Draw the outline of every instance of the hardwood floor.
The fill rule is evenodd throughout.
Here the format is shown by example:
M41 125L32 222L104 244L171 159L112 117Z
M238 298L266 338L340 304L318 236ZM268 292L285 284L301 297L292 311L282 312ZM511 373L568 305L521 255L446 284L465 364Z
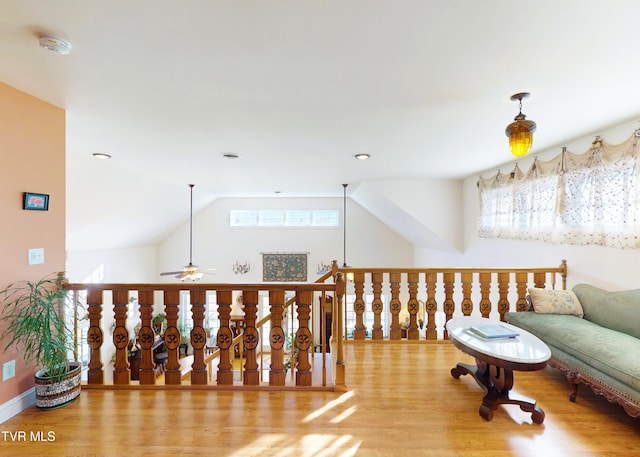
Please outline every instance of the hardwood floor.
M478 410L483 392L468 375L454 380L449 371L459 361L474 361L447 342L393 343L347 343L346 351L347 393L319 392L157 391L125 391L85 390L74 404L58 410L43 412L33 407L0 425L0 456L136 456L199 455L240 457L251 456L438 456L524 456L565 457L640 456L640 420L631 418L619 407L585 389L580 389L576 404L569 402L566 381L558 371L549 368L536 372L515 372L515 391L536 399L547 415L543 425L533 424L529 414L512 405L499 406L491 423L479 417ZM19 432L24 432L25 440L11 441ZM32 441L39 437L47 441Z

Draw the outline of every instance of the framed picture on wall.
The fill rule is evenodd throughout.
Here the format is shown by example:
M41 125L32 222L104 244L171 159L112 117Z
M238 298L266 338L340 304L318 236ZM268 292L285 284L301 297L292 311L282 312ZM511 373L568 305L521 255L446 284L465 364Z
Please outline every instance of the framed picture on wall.
M49 206L49 194L44 194L28 192L24 192L23 205L23 210L32 210L47 211Z

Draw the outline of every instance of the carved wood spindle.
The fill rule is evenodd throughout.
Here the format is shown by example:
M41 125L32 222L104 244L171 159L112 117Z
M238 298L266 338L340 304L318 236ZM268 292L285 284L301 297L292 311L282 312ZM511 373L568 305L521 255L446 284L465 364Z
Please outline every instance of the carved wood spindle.
M245 361L243 385L259 385L260 380L257 359L257 348L260 343L260 339L258 331L256 327L258 298L258 291L248 291L244 290L242 295L245 315L245 328L243 334L243 341Z
M491 280L492 276L490 272L479 272L479 278L481 295L481 299L479 303L479 306L482 317L486 318L490 318L491 308L492 308L490 298Z
M87 380L88 384L104 384L104 378L103 365L101 359L101 350L104 336L101 327L101 320L103 301L103 291L99 289L88 289L87 294L87 299L89 323L89 328L87 334L87 341L91 349L88 376Z
M309 360L309 354L312 343L312 336L309 328L310 314L313 297L312 291L308 290L298 290L296 293L297 310L299 325L295 338L298 351L298 358L296 366L296 385L301 386L308 386L312 385L312 379L311 366Z
M128 358L127 353L128 353L129 335L126 325L128 309L128 290L117 289L112 291L115 321L115 326L112 337L114 345L116 349L116 357L114 365L113 378L114 385L120 385L129 384L130 378Z
M177 385L181 384L181 374L179 360L180 333L177 327L178 323L179 306L180 302L180 291L172 289L164 291L164 299L167 327L164 333L164 342L167 349L167 358L165 366L165 384L170 385Z
M402 338L402 334L399 319L399 315L401 311L401 302L399 298L400 290L401 274L398 272L392 272L389 274L390 288L391 293L390 308L391 315L390 338L392 340L399 340Z
M354 340L365 339L366 335L366 329L364 322L365 303L363 298L364 294L364 272L356 272L354 275L354 284L355 298L353 306L355 315L355 319Z
M546 273L544 272L534 272L533 276L534 278L534 287L539 288L545 288L546 278Z
M461 308L463 315L468 316L472 313L473 309L473 303L471 297L472 286L472 282L473 274L470 272L462 272L460 276L461 276L463 298L461 302Z
M380 272L372 273L372 286L373 292L372 309L374 316L374 320L372 334L372 339L383 339L383 330L381 322L381 316L383 309L383 303L381 298L383 274Z
M528 308L528 304L526 299L527 289L527 284L528 276L527 272L516 272L516 286L518 298L516 304L516 311L526 311Z
M269 340L271 349L271 358L269 378L269 385L274 386L285 386L286 373L284 369L284 345L286 341L285 331L282 327L285 298L285 292L282 290L269 290L269 301L271 309L271 316Z
M505 313L509 312L510 308L510 304L508 298L508 294L510 282L510 272L498 272L498 286L499 296L498 307L498 311L500 315L500 320L504 322L505 321L504 317Z
M137 336L137 341L140 347L141 353L139 376L139 381L141 385L152 385L156 383L155 365L153 358L153 345L155 341L155 333L152 327L152 323L154 299L154 292L151 290L138 290L138 299L141 322L141 327Z
M453 316L455 309L455 303L453 299L453 295L455 278L455 274L451 272L443 272L443 282L444 286L445 298L443 302L443 308L445 315L445 322L448 322ZM448 339L448 333L445 326L444 333L444 339Z
M427 300L425 304L427 314L426 333L426 340L437 340L437 330L435 320L435 315L437 311L437 303L435 298L437 277L437 273L433 272L426 272L426 282Z
M417 298L418 288L419 274L415 272L410 272L407 276L409 295L409 299L407 304L407 308L409 313L409 326L407 330L407 340L415 340L419 339L419 333L417 321L417 315L419 308L419 303Z
M201 289L190 291L190 298L192 309L193 328L190 335L190 342L193 349L193 360L191 374L191 384L196 385L206 385L208 381L207 378L207 367L204 361L205 355L204 353L207 340L207 336L204 327L204 320L206 296L206 291Z
M233 366L231 360L234 356L232 347L233 335L230 325L230 318L231 306L233 299L231 290L218 290L217 295L218 311L220 323L220 328L216 337L216 343L220 350L219 361L217 375L217 385L233 385Z

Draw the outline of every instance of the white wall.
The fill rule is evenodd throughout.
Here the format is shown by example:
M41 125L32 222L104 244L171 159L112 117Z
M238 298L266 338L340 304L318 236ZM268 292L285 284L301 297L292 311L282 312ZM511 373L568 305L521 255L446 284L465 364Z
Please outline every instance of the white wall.
M202 268L216 268L215 275L203 280L210 282L238 282L249 283L262 282L262 252L308 252L308 282L315 281L317 266L322 262L326 264L335 259L342 265L343 261L343 227L331 228L230 228L229 223L229 211L245 209L338 209L342 214L343 198L248 198L244 199L219 199L193 217L193 263ZM347 202L347 236L346 261L349 266L386 266L395 267L411 265L413 261L413 248L409 242L394 232L348 197ZM159 271L174 271L180 269L189 262L188 221L161 243L158 250ZM244 275L233 274L232 266L237 261L250 263L253 270ZM169 276L167 281L175 280Z
M240 282L247 283L262 282L261 252L308 252L309 271L307 280L311 282L317 278L316 269L321 262L327 264L335 259L342 265L344 255L343 244L343 227L306 229L292 228L229 228L229 210L237 209L338 209L342 215L343 198L257 198L253 199L219 199L198 213L194 214L193 227L193 263L203 268L214 268L216 273L202 280L209 282ZM66 266L70 282L83 282L90 278L97 282L126 283L141 282L174 282L175 278L158 276L161 271L180 271L189 261L189 222L185 223L157 246L95 251L68 251ZM413 248L411 244L353 201L347 197L347 246L346 259L349 266L388 266L392 267L409 266L413 264ZM252 263L252 271L244 275L233 274L232 267L235 261Z
M354 200L379 218L414 245L418 247L454 252L462 252L462 214L460 210L462 202L462 180L424 179L378 180L359 183L353 195Z
M121 283L138 283L157 282L157 248L153 246L131 248L93 251L71 251L67 252L66 270L70 281L77 283L86 282Z
M464 251L459 254L416 248L415 256L416 266L507 267L558 266L563 258L567 260L568 268L567 287L570 288L577 283L586 282L610 290L619 290L640 288L640 279L637 272L637 267L640 257L638 250L626 250L597 246L576 246L516 240L485 239L476 237L479 208L477 183L478 175L467 178L464 182L463 192L464 240ZM617 144L628 138L638 126L635 120L598 133L606 143ZM568 150L574 153L583 153L589 149L595 136L588 136L566 144ZM561 145L557 148L538 154L539 160L546 160L561 153ZM519 166L524 171L530 166L533 156L520 161ZM480 174L485 178L496 174L497 170L490 170ZM515 162L502 167L503 171L513 169Z
M479 207L476 183L479 175L473 175L462 181L377 181L368 183L375 190L450 244L460 248L460 253L450 250L416 247L353 200L347 198L347 263L352 266L407 267L505 267L556 266L565 258L569 264L568 288L580 282L587 282L612 290L640 288L635 266L640 258L639 250L623 250L598 246L575 246L516 240L481 239L475 235ZM310 209L335 208L342 212L343 198L256 198L252 199L219 199L194 216L193 262L204 268L216 268L216 275L208 278L208 282L262 282L261 252L309 252L309 281L315 280L317 264L335 259L343 263L343 229L230 229L228 222L230 209ZM189 262L188 220L184 225L165 239L157 248L149 247L108 251L68 252L67 270L72 281L81 282L101 264L104 268L104 282L155 282L175 280L158 276L161 271L179 270ZM608 143L617 144L629 137L637 127L637 121L633 120L597 133ZM562 145L575 153L587 152L595 136L589 135L537 154L540 160L546 160L560 153ZM235 261L249 261L254 268L248 275L233 275L232 266ZM518 161L521 169L526 170L533 160L533 155ZM513 169L515 160L498 167L504 170ZM480 173L484 177L495 175L497 168Z

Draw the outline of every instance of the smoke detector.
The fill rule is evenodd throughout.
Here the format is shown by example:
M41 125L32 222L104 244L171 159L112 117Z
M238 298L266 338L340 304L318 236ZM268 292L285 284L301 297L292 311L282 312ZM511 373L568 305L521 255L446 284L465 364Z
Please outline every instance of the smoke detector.
M71 44L67 41L61 38L56 37L52 36L43 36L39 38L39 44L41 47L61 55L65 55L69 54L71 48Z

